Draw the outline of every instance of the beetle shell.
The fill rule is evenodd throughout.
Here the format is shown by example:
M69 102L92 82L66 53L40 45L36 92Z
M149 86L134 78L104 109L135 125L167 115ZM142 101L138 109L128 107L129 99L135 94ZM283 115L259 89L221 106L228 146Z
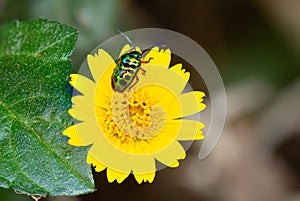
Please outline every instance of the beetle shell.
M117 59L113 74L112 75L112 87L115 91L120 92L122 92L126 90L130 85L135 78L139 70L140 70L141 64L142 53L134 50L124 54L119 58Z

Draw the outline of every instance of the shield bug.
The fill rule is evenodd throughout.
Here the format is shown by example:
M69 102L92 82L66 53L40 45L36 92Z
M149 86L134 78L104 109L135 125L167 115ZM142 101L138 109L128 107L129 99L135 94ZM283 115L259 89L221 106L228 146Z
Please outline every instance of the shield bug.
M125 37L125 39L129 42L132 47L132 48L119 57L116 61L116 65L113 72L111 81L112 87L115 91L120 92L124 92L127 88L131 89L139 80L138 75L137 75L140 70L142 71L143 75L145 75L147 71L142 68L141 69L142 64L149 63L152 58L150 58L146 61L142 60L142 58L143 54L151 49L156 46L152 46L148 48L141 51L138 51L136 47L129 38L128 36L123 33L124 32L119 31L120 34ZM165 46L163 45L157 45L160 46ZM133 83L134 79L136 81Z

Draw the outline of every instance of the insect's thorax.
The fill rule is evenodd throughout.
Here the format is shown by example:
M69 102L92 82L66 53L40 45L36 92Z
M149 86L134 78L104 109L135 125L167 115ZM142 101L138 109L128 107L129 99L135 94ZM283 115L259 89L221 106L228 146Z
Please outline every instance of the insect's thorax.
M114 72L112 76L112 86L114 90L121 92L125 90L131 83L135 78L141 66L141 59L142 55L140 52L136 51L130 51L130 52L123 54L116 62L116 68L115 66Z
M119 63L121 67L129 68L134 69L139 68L141 64L141 53L134 51L135 52L130 52L123 55L121 57L119 61L121 63Z

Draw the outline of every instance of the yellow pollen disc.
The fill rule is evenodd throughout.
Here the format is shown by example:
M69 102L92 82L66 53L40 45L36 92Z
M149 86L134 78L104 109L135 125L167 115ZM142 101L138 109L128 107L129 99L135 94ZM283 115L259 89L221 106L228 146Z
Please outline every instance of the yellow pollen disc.
M107 111L105 115L104 122L106 130L106 135L111 137L115 136L119 137L121 141L134 140L143 140L151 138L157 135L161 130L164 126L166 119L166 113L162 107L155 105L156 101L152 98L145 92L139 90L132 94L126 90L122 93L115 92L112 97L111 109Z

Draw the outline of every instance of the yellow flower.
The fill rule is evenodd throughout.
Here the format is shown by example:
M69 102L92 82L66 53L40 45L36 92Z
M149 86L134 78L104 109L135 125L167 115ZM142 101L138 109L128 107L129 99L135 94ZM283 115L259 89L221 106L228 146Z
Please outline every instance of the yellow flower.
M205 126L200 122L181 118L197 113L205 108L203 102L204 92L196 91L181 94L191 75L183 69L181 64L177 64L169 68L171 57L170 49L161 50L157 47L151 49L143 60L147 61L152 58L148 63L142 64L142 68L146 70L145 75L138 71L139 81L121 93L114 91L112 87L112 76L116 63L107 52L101 49L94 55L88 55L87 61L93 80L77 74L72 74L70 84L82 94L72 98L73 107L69 110L69 114L81 122L66 129L63 133L70 138L69 144L76 146L84 146L91 145L87 158L87 162L93 165L98 172L107 169L107 177L109 182L116 180L120 184L131 172L139 184L147 181L151 183L154 179L157 168L155 162L157 160L169 167L179 167L178 160L186 157L185 151L178 141L185 140L200 140L204 138L200 129ZM129 51L131 46L125 45L121 51L120 56Z

